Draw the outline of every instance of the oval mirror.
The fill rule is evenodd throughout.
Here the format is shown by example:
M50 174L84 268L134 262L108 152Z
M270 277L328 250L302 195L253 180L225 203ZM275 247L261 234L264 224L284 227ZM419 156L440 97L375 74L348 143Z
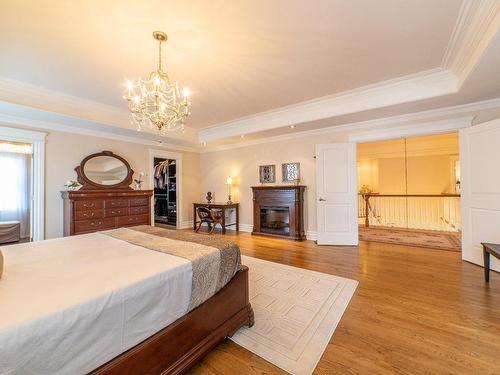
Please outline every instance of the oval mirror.
M105 156L96 156L87 160L83 166L83 173L90 181L96 184L107 186L120 184L124 182L128 175L128 169L124 162L113 156L103 155Z

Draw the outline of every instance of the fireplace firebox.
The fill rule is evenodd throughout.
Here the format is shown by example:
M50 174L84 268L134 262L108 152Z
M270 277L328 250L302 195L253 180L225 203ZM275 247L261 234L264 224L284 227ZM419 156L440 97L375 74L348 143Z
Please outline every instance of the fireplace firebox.
M298 186L264 186L252 187L254 198L254 218L253 234L282 237L297 240L301 240L305 239L303 219L303 203L305 186L300 185Z
M289 207L264 206L260 208L260 214L261 232L269 233L278 235L289 236Z

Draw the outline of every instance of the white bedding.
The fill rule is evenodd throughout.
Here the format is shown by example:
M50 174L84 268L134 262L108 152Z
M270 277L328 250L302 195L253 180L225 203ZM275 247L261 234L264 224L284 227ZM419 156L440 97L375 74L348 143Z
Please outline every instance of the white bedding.
M3 277L0 281L0 374L85 374L110 360L176 320L187 312L191 292L192 274L191 263L186 259L150 250L97 233L11 246L2 248L5 260Z

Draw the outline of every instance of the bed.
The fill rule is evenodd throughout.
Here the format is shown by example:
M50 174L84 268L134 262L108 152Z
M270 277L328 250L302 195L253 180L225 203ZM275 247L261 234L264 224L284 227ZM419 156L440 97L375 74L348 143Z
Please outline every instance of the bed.
M248 300L248 269L240 264L240 253L236 245L216 237L145 226L141 226L3 247L4 271L0 284L0 374L161 374L179 374L185 372L222 340L237 331L242 325L253 325L253 312Z

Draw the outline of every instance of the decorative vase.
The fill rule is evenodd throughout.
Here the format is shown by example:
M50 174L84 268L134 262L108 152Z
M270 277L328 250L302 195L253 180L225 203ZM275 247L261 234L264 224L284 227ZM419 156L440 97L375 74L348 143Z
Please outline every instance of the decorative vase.
M141 190L142 188L142 182L138 183L139 182L135 182L135 190Z

